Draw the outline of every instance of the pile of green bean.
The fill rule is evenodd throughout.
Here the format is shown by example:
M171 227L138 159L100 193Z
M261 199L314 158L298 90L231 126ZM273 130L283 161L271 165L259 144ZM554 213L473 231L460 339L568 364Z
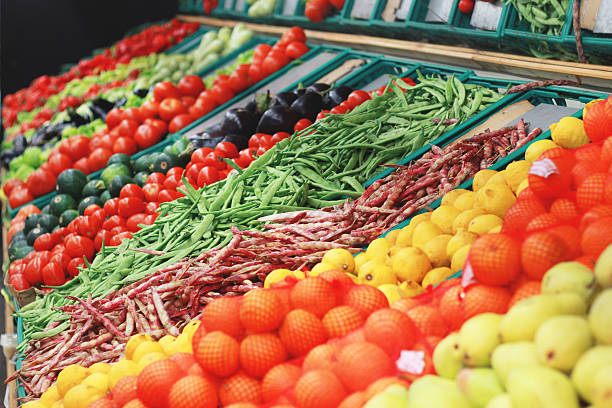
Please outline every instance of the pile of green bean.
M81 271L77 278L54 291L38 306L46 308L70 303L63 297L68 294L79 297L99 297L137 281L155 271L171 265L184 258L196 256L204 250L226 245L232 238L231 227L254 229L260 226L257 219L263 216L306 208L321 208L343 202L347 197L356 198L364 192L362 184L378 172L380 164L395 163L500 99L501 94L479 85L464 84L455 77L446 79L421 77L420 83L412 87L398 81L401 86L390 84L390 92L365 102L349 113L329 116L289 139L280 142L245 169L229 175L226 179L196 191L187 184L186 196L160 205L161 214L154 223L133 234L133 238L114 248L104 248L89 267ZM22 315L30 332L42 330L51 319L58 320L59 313L55 311Z
M532 32L542 34L557 36L561 34L565 21L567 13L569 13L570 0L507 0L517 9L520 21L525 20L530 26Z

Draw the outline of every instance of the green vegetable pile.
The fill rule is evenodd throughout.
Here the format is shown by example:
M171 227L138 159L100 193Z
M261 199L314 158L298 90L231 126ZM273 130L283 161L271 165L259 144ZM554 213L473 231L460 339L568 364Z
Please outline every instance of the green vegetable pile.
M566 15L569 11L570 0L507 0L517 9L520 21L525 20L530 26L532 32L542 34L557 36L561 34L565 21Z

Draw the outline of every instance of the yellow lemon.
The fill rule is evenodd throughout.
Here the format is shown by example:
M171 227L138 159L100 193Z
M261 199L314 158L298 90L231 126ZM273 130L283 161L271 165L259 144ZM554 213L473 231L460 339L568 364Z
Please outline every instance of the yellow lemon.
M435 237L431 240L425 245L424 251L430 261L432 266L436 268L450 265L450 259L447 254L446 249L447 245L449 241L453 236L449 234L443 234Z
M355 256L354 263L355 261L355 275L357 275L360 269L363 265L364 264L369 261L369 259L366 253L367 252L361 252Z
M515 192L517 197L521 192L523 190L529 186L529 183L527 178L520 183Z
M487 232L490 234L497 233L501 232L502 226L503 225L497 225L499 226L494 227L490 230Z
M338 269L350 273L354 273L355 269L355 262L352 253L344 249L339 248L335 248L330 250L326 252L322 259L322 263L327 263L332 265L335 267L332 269Z
M470 245L466 245L457 250L453 256L451 262L451 268L452 274L462 269L464 265L470 249L471 247L471 243Z
M476 198L479 208L483 208L488 213L503 217L509 208L516 202L516 198L514 194L507 184L495 183L489 183L476 194Z
M470 221L470 223L468 226L468 231L477 235L482 235L488 233L492 229L498 226L501 226L503 222L502 218L499 217L493 214L485 214L476 217Z
M454 219L460 214L460 210L452 206L448 205L442 205L432 212L430 221L437 225L443 233L448 234L452 232L452 228Z
M66 367L59 373L56 384L59 395L64 396L68 390L80 383L86 378L89 373L87 369L81 366L73 364Z
M347 274L352 280L355 284L359 284L360 283L359 280L358 276L353 274L348 274L347 272Z
M317 264L308 272L309 277L310 276L317 276L326 271L339 269L334 265L330 264L326 262L321 262Z
M491 178L499 172L493 170L484 169L479 171L474 175L473 180L473 191L479 191L482 187L486 185L490 178Z
M149 342L153 341L149 335L143 334L138 334L131 337L128 341L126 345L125 354L125 359L132 359L134 352L139 345L145 342Z
M454 202L457 201L455 200L465 193L469 191L468 190L462 189L455 189L448 192L443 196L441 201L441 205L450 205L454 206Z
M152 362L166 359L168 357L166 354L159 352L152 352L142 356L140 360L139 360L137 364L138 368L138 373L139 373L147 366Z
M153 352L158 352L163 353L164 351L161 345L156 342L151 341L149 342L145 342L139 345L134 352L132 360L138 362L143 355Z
M202 321L198 320L192 320L184 326L182 330L182 334L186 334L191 340L193 336L199 327Z
M190 338L186 335L184 334L180 334L176 339L174 343L173 343L176 348L178 352L182 352L189 353L193 354L192 342Z
M457 250L464 246L468 245L468 246L472 244L479 236L475 234L467 231L460 231L453 236L448 242L447 245L446 250L448 257L452 259L453 255L455 254Z
M387 264L389 261L389 259L393 257L402 247L396 246L392 246L390 250L389 251L388 255L389 255L387 259Z
M506 184L505 171L505 170L498 172L491 177L489 179L485 185L485 186L489 184L496 184L500 183L502 184Z
M412 245L412 238L414 230L421 222L428 221L431 216L431 212L425 212L417 215L412 218L407 226L402 228L399 233L395 244L400 247L406 247Z
M386 234L384 238L388 241L391 246L395 245L398 236L400 232L400 229L393 229Z
M288 276L293 276L292 271L287 269L275 269L267 275L264 281L264 288L268 288L275 284L284 280Z
M515 193L520 183L527 179L528 173L532 163L525 160L520 160L511 163L506 167L505 172L505 176L506 182Z
M525 153L525 159L530 162L534 162L540 157L542 153L553 148L560 147L556 143L549 139L543 139L534 142L530 144Z
M456 234L462 231L467 231L469 223L472 219L480 215L486 214L485 210L481 208L475 208L464 211L456 217L453 223L453 233Z
M40 400L31 401L24 404L19 407L21 408L48 408L52 405L45 405L42 401L42 396Z
M452 270L448 267L439 267L431 270L427 273L422 282L422 287L426 289L429 285L437 285L449 277L453 274Z
M407 297L412 297L417 296L425 292L425 290L419 283L412 281L403 281L399 286L402 291L406 296Z
M561 147L571 149L580 147L589 142L589 140L584 129L584 125L582 120L574 117L569 116L562 119L554 126L550 125L552 140Z
M425 252L418 248L414 247L409 247L403 248L392 258L392 268L393 272L400 281L410 281L421 282L427 272L432 269L431 263Z
M83 380L81 384L88 385L93 387L104 393L109 390L109 381L107 373L93 373Z
M415 228L412 239L412 246L418 248L423 249L427 243L436 236L442 234L443 232L437 225L430 221L423 221Z
M387 240L383 238L377 238L370 243L366 251L369 260L374 260L379 261L384 263L388 254L388 252L391 246Z
M382 262L375 260L366 263L361 267L358 276L360 283L377 287L384 284L397 284L397 279L391 267Z
M110 386L111 390L120 379L127 376L134 375L138 375L138 367L136 363L131 360L123 359L112 365L110 370L108 374Z
M63 401L63 399L57 401L52 404L51 408L64 408Z
M298 279L304 279L305 277L305 273L303 271L299 270L294 270L296 271L292 271L293 275Z
M65 408L87 408L89 404L102 397L105 395L105 392L101 391L97 388L89 385L80 384L75 386L68 391L64 397L63 402Z
M387 298L390 306L397 300L405 297L405 295L401 288L397 285L393 284L385 284L377 287L380 291L384 293Z
M171 346L174 342L175 341L175 337L170 335L166 335L164 336L158 340L158 344L161 346L163 350L166 355L170 355L168 351L171 351Z
M99 362L94 364L88 368L89 373L102 373L107 374L112 366L110 364L106 363Z
M474 191L469 191L459 196L456 201L455 199L454 207L458 209L459 211L463 211L474 208L475 196L476 193L472 192Z
M61 398L56 385L54 385L50 387L41 395L40 400L40 402L44 404L45 406L50 407L57 401L59 401Z

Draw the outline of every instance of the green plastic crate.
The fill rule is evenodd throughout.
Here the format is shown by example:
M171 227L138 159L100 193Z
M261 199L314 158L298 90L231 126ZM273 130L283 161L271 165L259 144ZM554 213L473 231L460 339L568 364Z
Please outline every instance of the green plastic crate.
M471 14L466 14L461 12L458 7L455 8L451 17L451 23L454 32L470 45L478 46L479 45L483 45L491 47L497 47L500 43L508 14L509 6L504 4L496 32L493 31L478 29L470 25L471 18Z
M333 15L329 16L320 22L311 22L305 15L305 7L306 1L298 0L294 12L290 15L286 15L282 13L284 2L283 0L277 0L277 9L273 16L274 21L280 24L288 26L293 26L297 25L303 27L317 30L342 32L346 30L347 11L351 0L346 0L342 9L337 11Z
M438 23L425 21L429 8L430 0L414 0L411 5L405 24L408 32L418 38L424 38L432 40L447 40L451 38L455 41L462 41L461 37L456 34L451 24L452 18L458 7L459 0L455 0L450 11L448 22L442 22Z

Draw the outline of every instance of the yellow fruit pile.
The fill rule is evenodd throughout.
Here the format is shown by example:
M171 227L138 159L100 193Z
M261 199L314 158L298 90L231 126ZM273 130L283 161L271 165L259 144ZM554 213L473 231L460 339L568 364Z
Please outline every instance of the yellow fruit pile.
M161 338L156 342L149 335L139 334L132 336L126 344L125 357L113 364L97 363L87 368L75 364L67 366L59 373L56 383L45 391L39 400L26 403L21 407L28 408L86 408L91 403L107 395L119 380L126 376L137 375L150 363L159 360L164 359L173 354L181 352L193 353L192 348L192 338L201 321L192 321L185 326L181 334L176 337L168 335Z

